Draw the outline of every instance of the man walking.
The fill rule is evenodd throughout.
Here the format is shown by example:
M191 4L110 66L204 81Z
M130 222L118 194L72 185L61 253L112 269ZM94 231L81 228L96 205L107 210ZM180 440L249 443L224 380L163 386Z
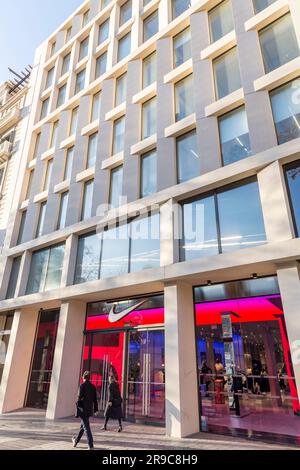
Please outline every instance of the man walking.
M90 382L90 372L86 371L83 375L83 380L84 382L80 385L78 393L78 400L76 404L77 408L77 417L80 417L81 421L81 425L77 437L72 437L73 447L76 447L85 432L87 437L88 443L88 450L94 450L93 438L90 426L89 418L94 415L93 414L98 412L98 408L96 387Z

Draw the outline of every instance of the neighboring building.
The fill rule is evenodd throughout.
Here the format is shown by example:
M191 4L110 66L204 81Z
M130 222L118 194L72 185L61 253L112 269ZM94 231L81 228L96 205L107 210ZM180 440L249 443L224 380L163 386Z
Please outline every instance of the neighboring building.
M0 391L0 413L24 407L44 408L49 419L71 416L81 372L89 368L99 393L100 410L105 406L108 374L117 373L123 392L126 419L165 424L168 436L183 437L201 430L299 442L300 428L300 265L300 1L249 0L189 0L108 1L87 0L38 50L31 79L32 105L15 195L19 204L12 211L5 243L5 256L1 276L1 315L14 315L8 348L2 344L3 373ZM103 205L121 206L121 220L113 209L101 215ZM149 213L138 219L136 201L146 207ZM133 234L146 231L151 224L151 235L138 239Z

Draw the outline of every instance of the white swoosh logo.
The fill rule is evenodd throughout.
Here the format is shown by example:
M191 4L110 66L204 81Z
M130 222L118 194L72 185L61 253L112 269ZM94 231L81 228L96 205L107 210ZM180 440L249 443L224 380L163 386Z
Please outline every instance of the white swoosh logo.
M108 318L109 322L111 323L115 323L122 319L135 310L144 304L148 299L146 299L139 303L122 311L118 313L115 313L115 305L113 305L109 313Z

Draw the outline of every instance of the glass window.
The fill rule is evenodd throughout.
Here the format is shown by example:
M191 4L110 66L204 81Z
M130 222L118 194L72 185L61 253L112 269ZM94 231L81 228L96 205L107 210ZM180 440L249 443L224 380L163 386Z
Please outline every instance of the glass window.
M84 28L88 23L90 18L90 10L88 9L83 15L82 27Z
M155 82L156 80L157 67L156 52L155 52L143 59L143 88L145 88Z
M177 173L178 183L181 183L187 181L200 175L200 164L197 140L196 130L194 130L182 136L177 138L176 142L177 152Z
M43 235L44 224L45 220L46 210L47 202L45 201L40 204L40 208L38 221L36 233L36 238L37 238Z
M73 163L74 153L74 147L72 147L67 150L65 163L64 176L64 180L70 180L71 178L72 167Z
M45 174L44 181L43 191L45 191L49 189L50 182L52 174L53 164L53 159L51 159L47 161L46 166L46 170Z
M116 79L116 89L115 102L115 106L117 106L125 102L126 101L127 83L127 73L125 73Z
M191 44L191 36L190 27L189 27L185 29L185 30L178 34L173 38L174 60L174 66L175 68L182 64L186 61L190 59L192 55Z
M100 263L100 259L102 238L102 234L91 233L93 234L84 235L79 237L74 283L76 284L81 283L93 281L99 279Z
M92 202L93 194L94 180L90 180L84 183L83 201L82 206L81 220L85 220L91 217L92 215Z
M245 107L243 106L219 118L220 139L222 156L224 165L230 164L247 157L251 155L251 151L247 117Z
M155 97L143 104L142 109L142 139L143 139L147 138L156 133L156 129L157 107L157 102L156 97Z
M71 39L72 31L72 26L71 26L67 28L66 32L65 43L66 43Z
M62 69L62 76L67 73L68 73L70 69L71 53L69 53L63 58Z
M60 203L60 207L58 220L57 229L59 230L63 229L66 225L66 221L67 209L68 204L69 192L67 191L61 194Z
M295 225L296 236L299 237L300 235L300 160L297 161L285 166L285 172L288 186L289 190L290 198L292 209L293 217Z
M29 175L27 187L25 199L26 200L30 198L33 184L34 173L35 171L34 169L29 172Z
M173 20L176 18L188 9L191 5L191 0L172 0L172 18Z
M175 120L176 122L188 116L194 112L194 102L193 79L193 75L191 75L178 82L175 85Z
M47 77L45 89L47 89L53 85L54 75L55 68L53 67L48 71L47 76Z
M98 134L97 132L92 135L89 138L88 148L87 159L86 167L89 168L93 167L94 166L96 162L97 152L97 144Z
M120 205L120 201L122 197L123 174L123 166L121 166L111 171L110 192L110 198L109 202L110 204L113 208L121 206Z
M8 286L6 295L6 299L11 299L15 297L17 284L19 275L21 261L23 256L19 256L13 259L11 271Z
M30 269L26 292L26 294L31 294L60 287L61 278L64 255L66 245L62 244L56 246L38 251L33 253L32 256Z
M26 210L22 212L21 217L18 236L17 243L17 245L22 244L24 240L23 241L24 233L25 224L26 220L27 212Z
M253 0L255 13L258 13L266 8L278 0Z
M45 99L47 100L42 101L41 114L40 118L41 120L45 118L48 114L49 112L50 98Z
M153 36L157 33L159 28L158 17L158 10L156 10L143 21L143 38L144 42L151 38Z
M216 94L216 98L220 99L228 95L241 87L241 82L239 64L238 56L236 47L229 51L213 61Z
M300 137L300 79L297 79L281 87L270 93L272 107L278 142L280 144L284 143L296 138Z
M50 57L51 57L55 54L56 50L56 41L55 41L51 44L50 49Z
M110 229L103 232L103 239L101 261L100 279L127 274L129 269L128 265L129 263L129 226L126 224Z
M61 87L60 87L58 91L57 106L58 107L62 106L65 103L66 99L67 86L66 84Z
M102 44L104 41L108 39L109 35L109 19L108 19L100 25L99 28L98 45Z
M40 141L41 139L41 132L39 132L36 136L34 147L34 150L32 158L34 159L38 157Z
M130 243L130 272L135 272L146 269L155 268L160 267L160 237L159 214L156 214L149 217L138 217L131 222Z
M124 116L114 122L113 141L113 147L112 151L113 155L114 155L124 150L124 143L125 123L125 118Z
M290 61L299 55L299 48L292 20L291 15L287 14L264 29L259 32L259 36L266 74Z
M120 61L129 55L131 51L131 34L129 31L124 37L119 40L118 47L118 61Z
M209 22L210 28L211 42L214 42L221 38L230 32L234 29L234 25L232 9L231 0L225 0L219 5L215 8L209 12Z
M71 136L76 134L78 122L79 108L79 106L78 106L72 110L71 114L71 118L69 135Z
M100 115L101 103L101 92L97 92L92 98L92 105L91 118L91 122L95 122L94 121L99 119Z
M88 54L89 44L89 37L87 37L81 42L80 46L79 57L79 61L83 60Z
M107 52L105 52L97 58L96 62L96 66L95 79L99 78L102 75L106 72L107 62Z
M101 9L102 9L106 8L109 4L111 0L101 0Z
M125 23L131 18L132 14L132 2L131 0L127 0L120 8L120 26L121 26Z
M141 197L145 197L156 192L157 190L157 155L156 150L152 150L154 151L149 152L141 157Z
M76 94L83 90L85 86L85 83L86 71L84 68L82 71L78 73L76 77L75 94Z
M49 148L55 147L57 143L58 131L59 122L58 120L53 123L51 137L50 143L50 147Z

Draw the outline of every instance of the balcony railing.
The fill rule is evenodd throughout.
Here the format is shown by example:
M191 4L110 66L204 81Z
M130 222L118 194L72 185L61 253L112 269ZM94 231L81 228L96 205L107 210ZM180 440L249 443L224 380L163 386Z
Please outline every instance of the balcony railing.
M11 109L10 109L2 111L2 113L0 110L0 133L2 133L6 132L9 128L13 126L19 121L20 117L20 109L16 107Z
M12 146L11 142L7 141L2 141L4 142L0 143L0 164L2 164L6 162L6 161L9 157L11 153Z

